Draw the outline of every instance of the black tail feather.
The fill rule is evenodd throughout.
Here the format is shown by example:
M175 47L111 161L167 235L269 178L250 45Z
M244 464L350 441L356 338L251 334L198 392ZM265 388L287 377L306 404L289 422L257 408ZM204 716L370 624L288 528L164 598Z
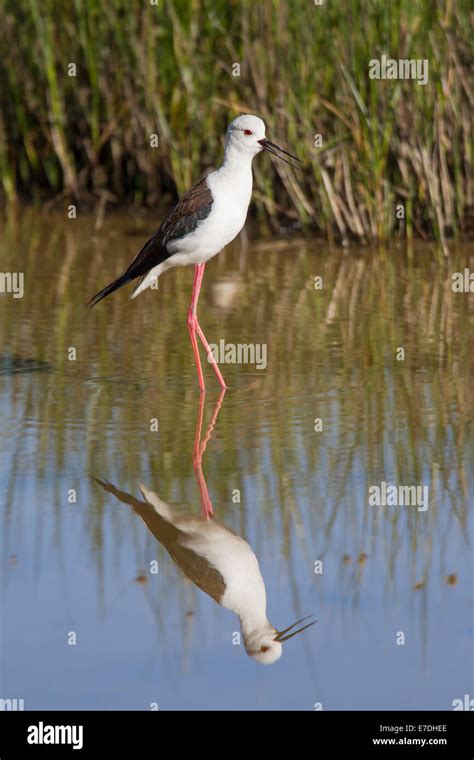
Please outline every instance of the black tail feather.
M85 307L91 308L97 304L101 300L123 286L129 282L134 278L127 275L128 274L123 274L113 282L109 284L93 296L85 305Z

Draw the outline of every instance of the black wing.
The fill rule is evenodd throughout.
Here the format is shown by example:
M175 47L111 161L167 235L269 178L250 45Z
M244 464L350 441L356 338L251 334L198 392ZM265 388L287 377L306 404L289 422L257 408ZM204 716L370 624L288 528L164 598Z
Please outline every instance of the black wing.
M220 572L203 557L199 555L186 545L189 537L157 513L153 506L147 502L139 500L127 492L121 491L106 480L92 476L91 477L95 482L118 499L132 507L135 513L139 515L150 531L164 547L174 562L189 579L204 592L220 603L226 589L224 580Z
M167 249L168 243L179 239L191 233L201 221L209 215L213 202L212 194L205 177L184 195L163 221L158 229L154 234L143 246L125 272L114 281L93 296L86 304L90 309L101 300L124 285L138 277L142 277L153 268L164 261L172 255Z

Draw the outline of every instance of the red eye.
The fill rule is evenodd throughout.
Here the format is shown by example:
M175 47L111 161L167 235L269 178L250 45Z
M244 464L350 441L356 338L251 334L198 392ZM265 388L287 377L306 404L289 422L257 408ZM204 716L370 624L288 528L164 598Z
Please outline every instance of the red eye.
M249 136L253 134L253 132L251 130L247 129L245 129L244 132L245 135Z

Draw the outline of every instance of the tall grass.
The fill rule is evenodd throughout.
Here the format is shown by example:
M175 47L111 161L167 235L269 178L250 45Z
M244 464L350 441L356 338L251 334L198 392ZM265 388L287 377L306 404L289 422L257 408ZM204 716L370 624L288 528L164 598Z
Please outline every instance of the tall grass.
M256 162L256 198L261 220L273 229L310 224L331 238L384 239L394 234L434 236L444 245L448 236L466 231L473 194L471 174L470 109L473 105L468 74L471 56L469 0L400 0L396 3L355 0L342 0L317 6L309 0L242 2L223 0L160 0L156 6L147 1L51 0L0 0L3 20L0 31L0 174L3 197L12 203L17 197L44 198L45 194L71 197L82 204L116 202L154 205L181 192L220 157L225 126L239 112L255 112L265 118L271 138L294 148L306 162L301 173L266 157ZM429 60L429 83L424 87L411 80L373 80L368 77L369 61L384 54L394 58L420 58ZM159 134L159 148L149 147L152 134ZM77 76L68 76L69 63L77 64ZM397 204L403 204L405 219L396 214ZM322 135L322 147L315 147L315 134ZM240 76L233 76L235 62L240 64Z

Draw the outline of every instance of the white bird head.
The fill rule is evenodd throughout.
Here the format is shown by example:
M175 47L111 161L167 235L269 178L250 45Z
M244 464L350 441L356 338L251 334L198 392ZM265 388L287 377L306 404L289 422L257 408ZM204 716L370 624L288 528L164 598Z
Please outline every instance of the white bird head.
M313 616L308 616L297 621L286 629L279 631L269 623L265 628L256 630L247 634L244 638L244 644L248 655L261 664L271 664L277 661L282 655L282 643L305 630L315 624L316 620L311 622L296 630L293 630L296 626Z
M252 115L241 115L234 119L230 124L227 130L226 145L231 146L242 153L246 153L253 156L259 153L263 148L259 141L265 139L266 130L265 123L259 117Z
M239 116L232 121L227 129L226 142L226 148L231 148L248 155L252 157L259 153L261 150L265 149L285 162L293 166L291 163L278 154L281 153L295 160L300 162L300 159L284 150L275 144L266 139L266 130L265 123L257 116L247 114Z

